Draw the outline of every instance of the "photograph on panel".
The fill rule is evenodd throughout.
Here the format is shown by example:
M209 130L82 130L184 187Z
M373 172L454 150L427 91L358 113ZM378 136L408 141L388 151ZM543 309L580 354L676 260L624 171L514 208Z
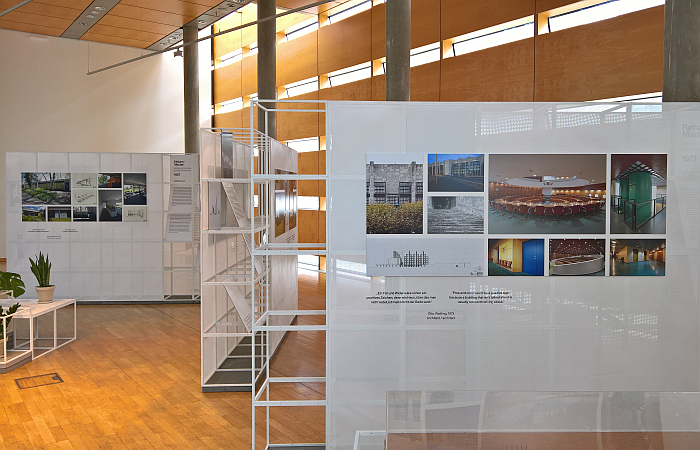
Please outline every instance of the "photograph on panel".
M73 206L73 222L97 222L97 206Z
M366 234L423 234L423 155L417 154L366 154Z
M122 190L99 190L99 221L113 221L122 222Z
M484 198L480 196L429 196L426 201L427 203L427 212L428 234L483 234L484 230Z
M549 244L549 272L550 276L564 276L568 275L575 276L584 275L601 276L605 276L605 239L550 239Z
M72 190L73 201L73 205L97 206L98 198L98 193L97 189L81 189L77 188Z
M22 205L22 222L46 222L46 206L34 206Z
M489 239L488 242L489 249L488 254L488 276L544 276L545 257L544 248L544 239Z
M286 232L286 221L287 201L287 197L289 180L275 180L275 192L274 196L275 206L275 237L278 237L282 235ZM279 169L275 169L275 174L287 174L287 171Z
M612 154L611 159L611 205L610 234L666 234L667 175L667 154Z
M123 211L123 222L147 222L147 206L124 206Z
M71 205L65 206L51 206L47 207L47 218L49 222L71 222L72 210Z
M41 204L56 205L71 205L71 178L70 173L38 172L22 172L21 177L22 201L22 205L37 205Z
M73 192L77 189L98 189L98 173L71 173L71 185Z
M297 180L275 180L274 208L275 212L275 237L278 237L296 228L297 224L297 197L298 193ZM295 172L279 169L275 169L275 174L288 175L296 175Z
M121 189L122 185L122 177L121 173L100 173L98 176L98 187L102 189L105 188L117 188Z
M604 234L606 219L606 154L491 154L489 160L488 232L496 234Z
M428 192L484 192L484 154L428 154Z
M483 269L484 242L482 238L442 237L413 237L407 238L396 236L367 236L367 276L481 276L485 273Z
M610 250L610 276L665 276L666 239L611 239Z
M124 195L124 205L147 205L147 190L146 173L124 173L122 180Z

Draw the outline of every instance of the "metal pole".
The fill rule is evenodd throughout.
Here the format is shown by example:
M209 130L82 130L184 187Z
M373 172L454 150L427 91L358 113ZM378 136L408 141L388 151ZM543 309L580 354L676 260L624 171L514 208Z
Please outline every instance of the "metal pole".
M694 2L687 0L666 0L665 13L663 88L663 102L693 102L700 101L700 32L700 2Z
M258 83L258 97L262 99L277 99L276 74L276 51L277 45L276 24L276 20L268 20L264 22L259 22L263 19L276 16L276 0L258 0L258 19L259 23L257 27L258 39L257 81ZM276 115L273 111L268 114L262 114L258 110L258 130L264 132L274 139L276 138ZM262 106L269 109L275 107L275 103L263 103Z
M198 154L200 146L199 143L199 130L200 126L199 117L199 69L198 46L197 44L184 47L183 69L184 87L184 117L185 153L190 154ZM198 39L198 30L196 26L187 25L183 27L184 33L183 39L188 42L193 41Z
M410 73L411 23L411 0L387 0L386 5L386 101L410 101Z

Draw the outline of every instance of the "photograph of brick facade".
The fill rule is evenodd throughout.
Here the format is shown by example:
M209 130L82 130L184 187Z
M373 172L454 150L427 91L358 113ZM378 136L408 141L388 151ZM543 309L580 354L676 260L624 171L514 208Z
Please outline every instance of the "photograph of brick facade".
M367 234L423 234L423 166L422 155L390 154L367 155L366 174Z

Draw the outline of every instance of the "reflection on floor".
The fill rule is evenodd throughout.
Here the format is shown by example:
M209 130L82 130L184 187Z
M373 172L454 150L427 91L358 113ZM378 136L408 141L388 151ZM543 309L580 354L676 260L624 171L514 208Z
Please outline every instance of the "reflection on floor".
M664 234L666 231L666 208L660 212L658 214L636 230L632 230L624 221L624 215L613 212L611 212L611 226L610 224L611 234Z
M625 263L618 260L613 260L611 263L611 269L610 276L665 276L665 263L660 261L652 260L639 262Z
M488 275L491 276L531 276L530 274L522 272L512 272L490 261L488 263Z
M196 304L160 305L78 305L77 310L78 339L72 343L0 377L0 430L0 449L196 449L251 449L251 394L244 392L205 394L201 392L200 353L200 306ZM271 375L290 377L316 377L325 375L325 331L291 331L283 341L271 366ZM292 407L270 409L270 442L275 443L304 442L325 442L325 407ZM299 272L299 309L325 310L325 274L306 275ZM276 383L269 400L325 400L325 386L321 383ZM56 371L64 379L64 383L19 391L13 379L45 374ZM263 410L258 412L257 443L265 444L266 434ZM302 325L325 323L324 316L299 316L298 323ZM65 321L59 315L58 325L61 330ZM72 328L72 316L67 324Z
M489 210L488 217L488 225L489 233L498 234L599 234L605 233L605 211L601 211L587 215L563 216L558 220L553 216L538 216L506 213Z

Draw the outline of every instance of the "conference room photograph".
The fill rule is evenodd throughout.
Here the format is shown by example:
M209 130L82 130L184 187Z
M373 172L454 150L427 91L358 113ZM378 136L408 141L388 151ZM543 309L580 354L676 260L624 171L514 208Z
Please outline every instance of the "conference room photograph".
M489 185L488 232L494 234L604 234L606 225L606 154L491 154L489 158Z

